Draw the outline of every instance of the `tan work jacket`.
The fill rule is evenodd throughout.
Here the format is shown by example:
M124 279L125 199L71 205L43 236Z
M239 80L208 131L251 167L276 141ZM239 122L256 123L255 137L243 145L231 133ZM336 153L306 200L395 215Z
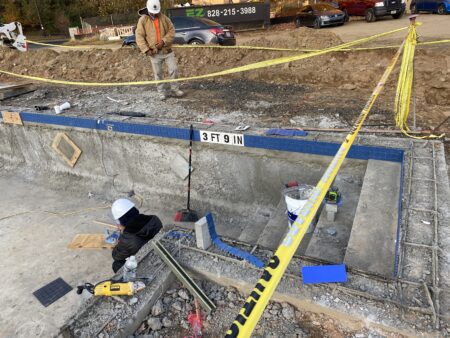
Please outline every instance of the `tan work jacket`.
M136 36L136 42L138 46L142 53L146 53L147 51L152 50L154 54L158 53L158 49L156 48L157 40L157 35L156 30L146 8L139 11L139 13L141 16L138 22L135 34ZM159 15L159 20L161 40L164 41L164 45L160 53L167 54L171 52L171 48L175 35L175 31L174 27L172 23L168 17L161 13Z

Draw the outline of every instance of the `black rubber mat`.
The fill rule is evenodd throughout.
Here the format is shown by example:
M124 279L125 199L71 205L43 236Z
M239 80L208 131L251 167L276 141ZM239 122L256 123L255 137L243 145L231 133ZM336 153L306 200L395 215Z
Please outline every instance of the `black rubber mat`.
M50 305L63 296L72 290L73 288L69 285L61 278L57 278L57 279L46 285L33 293L34 296L39 300L42 305L46 307Z

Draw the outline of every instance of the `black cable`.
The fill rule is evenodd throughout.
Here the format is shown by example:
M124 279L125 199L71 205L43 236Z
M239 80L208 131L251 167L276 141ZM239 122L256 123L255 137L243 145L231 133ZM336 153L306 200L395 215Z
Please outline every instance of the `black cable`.
M109 174L106 168L104 161L104 147L102 139L102 137L98 131L97 134L99 138L101 146L101 160L102 166L107 177L108 177L112 178L112 185L114 189L117 193L130 195L130 192L134 192L134 182L131 191L122 191L118 190L115 184L115 180L118 175L119 177L119 174L112 174L114 175ZM132 197L133 193L130 197Z

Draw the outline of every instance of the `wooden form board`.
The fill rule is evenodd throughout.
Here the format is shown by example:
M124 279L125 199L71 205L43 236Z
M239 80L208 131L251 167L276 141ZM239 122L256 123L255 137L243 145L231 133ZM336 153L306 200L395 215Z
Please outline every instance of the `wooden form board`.
M22 119L21 118L20 113L16 112L9 112L3 111L2 114L3 123L22 125L23 125Z
M111 249L115 246L105 242L106 236L103 234L77 234L68 246L69 249Z
M52 145L52 147L61 157L69 166L74 167L82 153L81 149L64 133L58 133L54 139Z
M36 88L33 84L29 83L23 83L19 84L0 84L0 100L3 100L12 97L17 96L31 92L35 90L36 90Z

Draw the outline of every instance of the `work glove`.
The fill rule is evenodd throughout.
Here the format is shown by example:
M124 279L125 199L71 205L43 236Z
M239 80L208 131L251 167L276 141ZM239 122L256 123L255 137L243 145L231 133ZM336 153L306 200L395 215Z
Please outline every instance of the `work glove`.
M157 54L158 50L156 49L149 49L145 54L148 56L152 56L156 54Z

